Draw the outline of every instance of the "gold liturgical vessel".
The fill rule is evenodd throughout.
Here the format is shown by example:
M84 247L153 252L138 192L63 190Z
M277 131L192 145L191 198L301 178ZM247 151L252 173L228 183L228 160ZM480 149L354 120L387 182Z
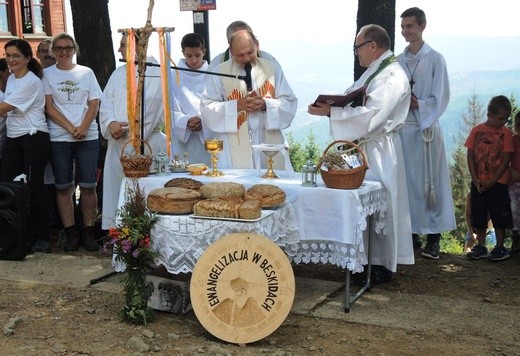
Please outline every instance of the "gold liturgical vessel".
M218 160L217 153L222 151L223 149L223 141L221 140L207 140L205 141L204 142L205 150L211 154L212 168L213 169L206 174L206 175L211 177L215 177L222 176L225 174L217 169L217 164Z
M275 172L273 168L273 157L277 155L278 151L265 150L264 153L267 157L267 169L266 173L261 177L263 178L279 178Z

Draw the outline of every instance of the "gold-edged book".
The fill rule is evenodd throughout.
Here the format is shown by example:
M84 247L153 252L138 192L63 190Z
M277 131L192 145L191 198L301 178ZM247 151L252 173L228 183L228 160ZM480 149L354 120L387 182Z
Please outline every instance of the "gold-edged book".
M342 95L328 95L322 94L318 96L314 103L315 106L317 102L329 103L332 106L339 107L343 107L349 104L353 107L365 105L366 95L366 86L362 86L346 94Z

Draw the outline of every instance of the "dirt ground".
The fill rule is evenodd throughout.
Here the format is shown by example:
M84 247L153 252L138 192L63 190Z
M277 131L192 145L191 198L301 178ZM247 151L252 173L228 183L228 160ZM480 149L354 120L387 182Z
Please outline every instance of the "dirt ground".
M0 321L3 326L0 354L5 355L265 355L348 355L520 355L519 321L520 315L520 256L515 256L503 262L469 261L462 255L443 255L436 261L417 257L415 266L401 266L391 282L373 287L371 294L392 292L403 295L450 298L456 301L473 301L474 308L467 310L466 327L456 333L425 329L415 330L398 325L386 327L360 322L353 322L346 318L331 318L291 314L275 332L260 341L242 347L218 340L206 331L197 320L193 312L181 316L158 312L155 321L145 326L133 326L120 321L117 315L123 304L123 294L100 291L92 287L74 288L68 286L0 280ZM345 277L341 269L328 266L305 265L293 267L297 276L343 282ZM470 326L475 319L503 327L503 331L494 331L502 337L490 337L487 330L476 330ZM501 321L493 314L485 311L492 305L511 310L511 316ZM446 318L449 324L450 310L439 310L430 318ZM100 258L109 258L105 253L92 253ZM423 310L410 310L410 313L421 313Z

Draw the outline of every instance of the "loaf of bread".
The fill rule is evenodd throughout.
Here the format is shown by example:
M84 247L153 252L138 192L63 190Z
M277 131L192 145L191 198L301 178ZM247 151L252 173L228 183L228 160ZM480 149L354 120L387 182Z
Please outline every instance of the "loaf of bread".
M199 190L201 194L203 199L208 199L226 197L243 197L245 192L245 188L243 184L236 183L232 182L213 182L202 185Z
M175 187L167 187L155 189L149 192L147 198L147 208L152 211L160 213L173 214L185 214L192 213L194 205L201 200L201 196L200 192L190 189Z
M175 178L171 179L164 184L164 187L176 187L189 189L198 190L203 184L203 183L197 180L189 178L181 177L179 178Z
M246 191L244 196L246 200L252 199L261 201L263 208L277 206L285 202L286 196L285 192L277 186L269 184L257 184L252 186Z
M222 218L245 219L250 220L260 218L262 213L260 201L254 200L244 200L243 198L231 197L226 197L224 198L217 198L201 200L195 204L193 208L194 214L200 216Z

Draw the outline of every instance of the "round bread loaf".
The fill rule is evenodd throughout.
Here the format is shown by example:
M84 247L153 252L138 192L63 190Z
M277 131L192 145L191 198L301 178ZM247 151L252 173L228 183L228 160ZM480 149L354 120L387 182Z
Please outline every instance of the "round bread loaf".
M149 192L147 198L147 208L152 211L160 213L173 214L187 214L193 212L193 207L197 202L201 200L201 194L197 191L190 189L175 187L167 187L155 189Z
M246 191L244 196L246 200L252 199L261 201L263 207L272 207L277 206L285 202L286 196L285 192L277 186L269 184L257 184L252 186Z
M199 190L203 198L206 199L226 197L243 197L245 192L245 188L243 184L236 183L232 182L212 182L202 185Z
M171 179L164 184L164 187L176 187L189 189L198 190L203 184L203 183L197 180L190 178L180 177L182 178L175 178Z
M222 198L215 198L202 200L196 203L193 208L194 215L219 218L247 219L250 220L260 218L262 213L261 206L261 202L257 200L244 200L243 198L233 197L224 197Z

